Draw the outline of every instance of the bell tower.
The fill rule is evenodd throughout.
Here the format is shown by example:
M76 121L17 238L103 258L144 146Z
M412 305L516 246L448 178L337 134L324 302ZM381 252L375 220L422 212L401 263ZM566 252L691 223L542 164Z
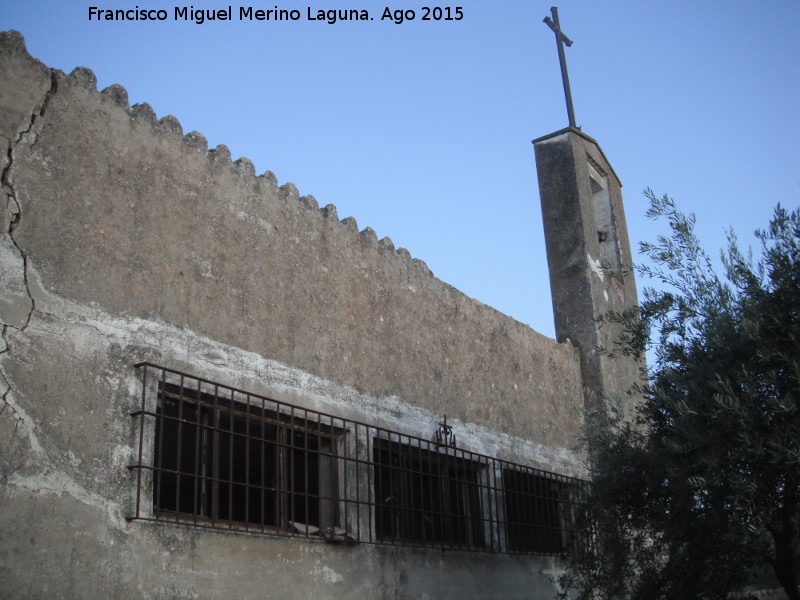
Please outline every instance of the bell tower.
M622 397L639 378L640 363L626 357L611 358L597 351L599 347L612 349L619 333L617 326L597 320L610 311L620 312L637 304L638 298L634 277L630 271L632 260L619 179L596 141L576 128L569 127L533 141L535 151L557 339L561 342L571 341L580 351L587 408L592 407L592 398L601 395Z

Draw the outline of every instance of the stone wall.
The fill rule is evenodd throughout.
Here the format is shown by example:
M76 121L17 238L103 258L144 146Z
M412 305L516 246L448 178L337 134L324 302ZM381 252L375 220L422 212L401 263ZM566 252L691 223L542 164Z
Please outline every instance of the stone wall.
M130 470L137 437L129 413L136 408L139 383L133 365L144 359L281 400L427 438L443 414L457 429L461 447L573 476L583 472L575 452L583 398L579 357L572 345L557 343L436 279L423 263L350 218L340 220L333 206L320 207L289 184L279 187L272 172L257 176L246 158L233 162L224 145L209 150L201 133L184 134L174 116L157 119L149 105L129 106L124 88L115 85L98 93L93 73L81 67L68 76L30 58L18 33L0 35L0 115L3 184L0 307L3 329L0 363L3 405L0 411L0 573L4 592L16 598L265 597L322 597L547 597L557 559L391 549L369 546L350 548L127 521L133 488Z

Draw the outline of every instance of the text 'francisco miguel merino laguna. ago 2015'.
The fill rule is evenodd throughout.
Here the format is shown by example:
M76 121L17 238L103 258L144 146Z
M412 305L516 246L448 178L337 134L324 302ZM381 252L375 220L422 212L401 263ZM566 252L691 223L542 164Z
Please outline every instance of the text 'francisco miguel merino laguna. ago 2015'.
M170 10L141 8L137 6L127 9L107 9L95 6L87 8L89 21L185 21L200 24L213 21L297 21L302 20L323 22L331 24L341 21L375 21L376 11L372 16L367 9L330 9L307 7L305 11L297 9L281 9L277 6L270 9L262 9L249 6L228 7L215 9L196 9L192 6L175 6ZM458 21L464 18L462 7L422 6L418 12L410 9L393 9L385 6L377 20L398 24L419 19L423 21Z

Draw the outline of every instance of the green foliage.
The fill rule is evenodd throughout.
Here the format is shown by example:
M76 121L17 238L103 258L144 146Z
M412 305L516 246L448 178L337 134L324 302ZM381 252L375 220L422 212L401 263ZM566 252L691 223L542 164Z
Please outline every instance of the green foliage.
M606 316L624 329L619 348L623 354L639 356L650 350L649 379L635 424L607 415L591 427L589 448L593 467L591 491L585 518L595 536L594 550L575 557L562 582L573 598L598 600L627 597L644 600L687 598L722 599L739 590L767 567L792 600L799 600L800 556L800 211L789 212L778 206L767 229L755 233L762 246L759 260L740 252L732 232L722 256L723 275L718 275L694 233L694 217L680 212L668 197L658 198L648 190L649 216L668 220L671 234L640 246L654 267L639 268L640 273L659 282L659 289L646 288L639 310Z

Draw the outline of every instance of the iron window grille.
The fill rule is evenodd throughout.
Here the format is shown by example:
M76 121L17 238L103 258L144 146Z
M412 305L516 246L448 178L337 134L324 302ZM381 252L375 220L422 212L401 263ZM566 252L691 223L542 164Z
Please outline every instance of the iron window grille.
M571 507L574 500L575 487L571 482L552 475L544 475L535 470L516 467L505 467L502 471L504 496L505 520L507 527L508 548L510 552L533 553L549 555L565 554L573 536L571 530Z
M377 538L388 543L453 547L484 548L487 542L485 534L481 494L481 473L486 466L482 461L458 455L455 451L443 452L424 444L413 445L385 439L374 439L373 444L373 465L375 508L375 533Z
M297 537L336 543L365 543L489 552L559 555L572 551L582 532L576 530L573 516L584 482L460 449L437 445L432 435L429 440L281 402L147 362L136 365L142 377L141 404L134 413L138 442L137 461L129 467L137 480L130 519L170 522L210 528Z
M330 484L335 478L334 446L339 431L294 413L280 413L263 404L249 405L230 397L163 382L159 386L154 446L154 510L165 515L172 513L219 522L243 523L249 526L288 528L336 526L334 486Z

